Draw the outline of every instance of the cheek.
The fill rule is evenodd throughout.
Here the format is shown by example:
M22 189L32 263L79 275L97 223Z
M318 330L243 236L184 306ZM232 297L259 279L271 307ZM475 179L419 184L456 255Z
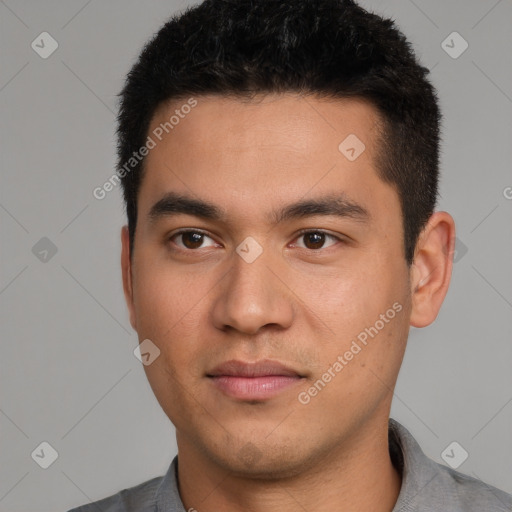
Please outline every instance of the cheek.
M203 278L197 276L193 277L182 271L177 267L157 261L151 262L148 257L147 262L138 266L135 273L134 286L135 309L137 317L139 336L172 337L174 332L182 332L188 329L190 333L197 324L195 317L201 306L201 301L205 296L210 288Z
M196 298L193 288L180 280L179 274L159 271L157 267L147 267L138 271L138 281L134 287L138 334L140 340L149 339L155 344L159 351L159 356L149 365L143 367L155 395L161 406L173 422L178 420L173 416L186 407L187 400L194 383L190 362L198 359L198 348L194 342L193 333L197 332L198 318L198 308L202 303Z
M403 303L406 290L404 270L400 264L393 263L391 257L386 262L383 257L363 257L346 265L340 265L336 268L313 270L308 273L298 272L290 276L290 285L295 295L301 299L298 304L303 310L306 317L310 316L312 322L316 314L318 324L323 325L322 331L327 337L338 341L350 338L366 327L371 325L396 302Z
M341 269L330 276L321 280L319 288L312 286L314 280L304 284L303 292L308 299L307 304L323 322L316 322L325 334L317 339L318 346L317 353L322 366L318 372L326 372L337 360L340 355L345 361L338 382L346 379L356 382L369 378L375 380L369 370L382 375L387 382L398 369L402 358L409 327L408 314L410 306L406 265L398 258L374 256L347 270Z
M354 318L353 335L340 336L335 343L323 345L318 354L320 363L308 386L301 390L302 394L297 397L301 404L309 402L304 412L309 418L316 417L323 418L325 428L338 429L341 423L359 419L366 415L372 414L392 392L402 360L407 338L406 310L397 304L394 309L384 310L384 320L378 315L372 318L372 322L361 322L359 317ZM326 417L325 411L331 411Z

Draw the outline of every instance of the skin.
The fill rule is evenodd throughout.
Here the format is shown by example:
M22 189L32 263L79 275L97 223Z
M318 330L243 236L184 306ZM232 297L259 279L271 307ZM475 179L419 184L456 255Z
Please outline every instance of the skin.
M138 197L138 216L133 255L129 251L127 226L122 229L122 267L124 288L132 325L141 341L148 338L161 350L160 356L144 369L157 399L176 429L179 458L178 474L180 494L186 509L194 508L200 512L323 510L328 511L392 511L400 490L401 476L393 466L388 451L388 421L393 392L405 349L410 325L421 328L434 322L449 285L455 232L453 218L445 212L434 212L419 239L412 267L404 259L402 216L397 191L379 178L375 166L379 116L374 107L362 100L329 100L283 93L248 102L221 96L197 96L198 105L147 155L144 179ZM278 361L305 375L302 380L270 399L256 402L237 400L221 393L206 375L214 366L231 359L252 362L267 358ZM322 197L338 193L368 210L367 220L329 215L304 216L273 225L268 214L298 200ZM350 346L360 332L373 325L396 302L403 307L306 406L298 401L298 393L309 389ZM150 208L169 190L216 204L227 214L223 221L212 221L185 214L149 219ZM367 147L352 163L337 148L349 134L355 134ZM264 250L254 262L248 264L235 250L250 235ZM154 116L149 132L168 119L182 102L163 104ZM172 235L181 228L198 229L208 233L193 249L189 238ZM323 230L329 235L316 245L300 229Z

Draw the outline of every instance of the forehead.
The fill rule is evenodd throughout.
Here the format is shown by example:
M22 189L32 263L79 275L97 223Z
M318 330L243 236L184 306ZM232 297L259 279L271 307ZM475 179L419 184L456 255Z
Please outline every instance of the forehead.
M366 101L357 99L333 100L295 94L275 94L258 97L252 100L221 96L199 96L177 100L161 105L152 120L148 133L156 143L145 159L145 174L139 194L139 212L148 214L151 204L170 190L185 193L220 203L229 211L230 205L249 214L272 202L277 205L295 201L303 196L337 191L350 196L357 202L380 186L390 188L377 175L375 165L380 129L380 118L376 109ZM196 103L192 108L184 107Z
M365 140L366 149L369 153L374 150L374 144L380 122L380 117L376 108L364 99L329 99L290 93L261 95L251 99L213 95L195 97L196 106L190 109L186 106L191 100L186 98L164 103L156 111L150 126L150 133L165 125L172 118L172 127L167 126L169 133L164 130L163 136L171 145L174 140L178 144L186 139L187 145L200 149L221 152L227 149L237 151L294 149L298 153L306 153L314 155L326 149L338 151L338 143L351 133Z

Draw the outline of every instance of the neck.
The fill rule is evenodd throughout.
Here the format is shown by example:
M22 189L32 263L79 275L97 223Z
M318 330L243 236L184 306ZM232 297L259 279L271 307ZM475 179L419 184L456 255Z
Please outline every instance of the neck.
M196 449L194 443L189 443L178 435L178 471L179 491L186 510L202 512L238 512L250 510L254 512L273 512L277 509L283 512L295 512L300 509L311 510L354 512L364 510L376 512L391 512L398 498L401 486L401 476L391 462L388 445L388 425L386 417L377 430L373 424L372 429L360 430L335 450L322 457L315 464L303 465L306 469L294 476L277 479L255 479L233 474Z

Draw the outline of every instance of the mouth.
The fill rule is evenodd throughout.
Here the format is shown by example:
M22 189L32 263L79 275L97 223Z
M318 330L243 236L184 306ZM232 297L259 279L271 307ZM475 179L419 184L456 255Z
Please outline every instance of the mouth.
M218 366L206 375L217 389L229 397L244 401L260 401L269 399L302 381L305 377L298 372L276 361L264 360L253 363L234 360L230 360Z

